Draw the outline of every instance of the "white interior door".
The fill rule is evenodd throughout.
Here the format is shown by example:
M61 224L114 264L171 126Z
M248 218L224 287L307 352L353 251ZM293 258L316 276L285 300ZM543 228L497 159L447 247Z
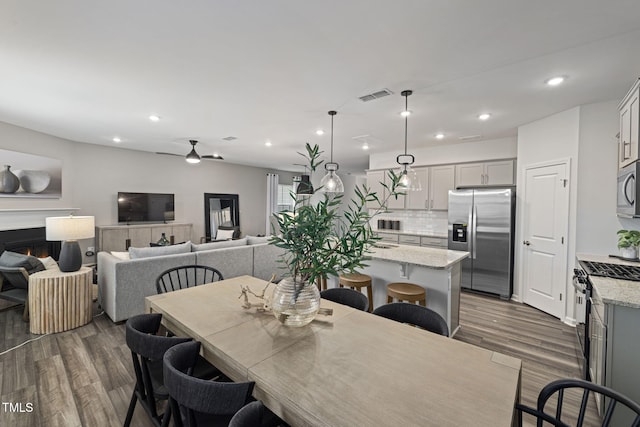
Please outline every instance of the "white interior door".
M564 316L564 310L566 295L567 259L567 246L566 239L568 228L569 194L568 178L569 168L568 162L544 166L526 168L522 223L523 227L523 252L523 301L543 311L560 318Z

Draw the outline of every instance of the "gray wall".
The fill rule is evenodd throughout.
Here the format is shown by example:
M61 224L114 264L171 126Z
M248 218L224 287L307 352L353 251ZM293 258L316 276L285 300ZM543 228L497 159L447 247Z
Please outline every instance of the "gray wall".
M77 215L95 215L96 225L111 225L117 223L117 212L116 197L118 191L175 193L176 206L176 222L193 223L192 241L204 236L204 193L238 193L239 197L241 229L244 234L264 234L266 199L266 173L275 171L259 168L229 164L222 161L203 161L195 166L185 163L184 158L98 145L78 143L0 122L0 148L61 159L63 164L62 183L62 199L0 198L0 210L17 209L78 208ZM82 246L90 246L86 241ZM284 177L291 175L285 172Z

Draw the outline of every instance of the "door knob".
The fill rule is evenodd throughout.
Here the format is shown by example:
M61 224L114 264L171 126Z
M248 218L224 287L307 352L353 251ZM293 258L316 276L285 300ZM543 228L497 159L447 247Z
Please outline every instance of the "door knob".
M529 246L531 244L530 241L525 240L524 242L523 240L523 244Z

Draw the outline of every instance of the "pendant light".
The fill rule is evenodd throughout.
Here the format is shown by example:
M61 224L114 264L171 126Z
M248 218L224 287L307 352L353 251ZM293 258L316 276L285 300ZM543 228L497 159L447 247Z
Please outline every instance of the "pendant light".
M329 111L328 113L331 117L331 141L330 162L325 164L325 169L328 173L321 180L322 191L326 193L344 193L344 186L341 179L336 173L339 168L338 164L333 162L333 124L334 116L338 113L335 111Z
M399 172L401 176L399 184L401 188L413 191L421 191L421 184L415 171L410 166L414 163L415 159L413 155L407 153L408 116L410 115L408 108L408 97L412 94L412 90L404 90L400 94L405 97L405 109L402 114L405 118L404 150L404 154L397 155L396 161L401 167Z
M196 145L198 141L196 140L191 140L188 142L190 142L192 146L192 150L187 154L185 160L189 163L196 164L200 162L201 160L200 156L199 156L195 150L195 145Z

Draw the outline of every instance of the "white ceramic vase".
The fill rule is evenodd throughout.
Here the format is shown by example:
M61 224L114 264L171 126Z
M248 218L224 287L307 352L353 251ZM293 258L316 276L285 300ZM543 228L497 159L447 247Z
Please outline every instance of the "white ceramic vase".
M18 170L14 171L20 180L20 184L22 188L25 192L32 193L39 193L47 189L50 183L51 179L50 175L47 171L33 170Z
M620 248L620 253L622 258L631 259L636 259L637 257L637 248L633 246L632 246L624 248Z

